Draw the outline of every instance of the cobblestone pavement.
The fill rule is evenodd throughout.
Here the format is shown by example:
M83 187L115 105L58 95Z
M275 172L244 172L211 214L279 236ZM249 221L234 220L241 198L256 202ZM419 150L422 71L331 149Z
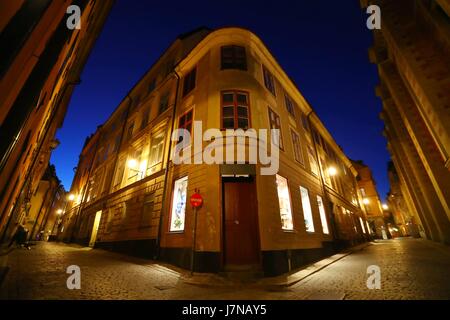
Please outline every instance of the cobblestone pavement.
M450 248L424 240L408 239L375 242L361 250L345 257L288 288L247 285L232 286L223 281L214 283L210 286L203 286L188 284L183 279L189 276L188 272L163 264L104 251L61 244L49 243L39 243L30 250L17 249L5 256L0 257L10 268L0 288L0 299L450 299ZM66 268L70 265L78 265L81 269L81 290L69 290L66 286L67 275ZM366 286L368 265L378 265L381 269L381 290L369 290Z

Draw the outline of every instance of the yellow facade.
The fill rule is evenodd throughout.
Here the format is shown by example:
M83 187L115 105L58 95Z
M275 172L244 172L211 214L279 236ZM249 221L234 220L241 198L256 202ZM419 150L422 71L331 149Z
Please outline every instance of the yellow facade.
M237 241L242 241L242 249L249 233L254 232L254 246L248 255L255 255L255 260L238 267L248 267L255 272L263 272L268 275L282 273L323 257L346 245L352 245L369 239L366 217L360 206L361 196L356 186L356 170L328 132L310 106L259 38L250 31L238 28L225 28L213 31L204 29L180 36L135 86L96 134L98 138L96 145L95 159L89 170L78 170L75 177L76 182L83 173L88 175L89 185L72 186L72 191L78 199L68 208L67 221L67 230L72 229L76 242L148 257L155 257L188 268L190 264L195 216L188 200L193 193L198 192L203 196L204 202L197 215L194 269L200 271L234 270L234 262L247 261L240 251L230 253L227 248L233 245L230 230L238 230L227 224L226 206L254 204L253 209L233 222L237 225L251 218L249 232L233 233ZM217 128L219 133L224 133L225 109L221 103L231 96L241 100L247 111L247 126L256 129L270 129L271 114L277 114L283 142L278 175L287 180L291 219L282 222L276 175L261 175L261 163L253 165L247 153L243 165L235 162L224 164L174 164L175 143L171 142L171 133L186 121L201 121L203 130ZM224 67L224 47L239 52L245 51L245 66ZM179 194L185 202L184 219L173 219L174 210L183 202L175 202ZM193 162L204 153L212 139L207 139L198 150L192 150L190 158ZM235 192L236 201L231 201L227 188L248 192L249 199L242 199L239 192ZM264 68L270 72L275 91L271 93L264 79ZM217 136L214 141L222 145L233 145L235 155L240 145ZM248 139L241 146L245 147L260 140L259 136ZM311 208L311 218L306 219L303 212L307 206ZM193 131L193 140L202 139L202 132ZM100 213L101 219L98 230L94 223ZM69 240L69 235L63 231L62 239ZM182 188L187 178L187 191ZM291 102L289 111L286 96ZM193 82L192 90L185 90Z
M420 1L396 0L394 1L362 1L363 6L370 4L380 5L381 11L381 30L374 30L374 45L369 51L371 62L376 63L381 81L376 91L383 103L383 110L381 116L385 123L385 134L394 165L399 177L408 212L425 232L427 238L450 244L450 93L449 89L450 69L450 52L449 7L447 1Z
M386 236L387 231L386 226L384 220L384 214L381 201L378 193L376 188L376 184L371 171L369 167L365 165L362 161L353 161L354 166L358 173L358 187L360 191L363 198L363 205L368 219L371 224L371 228L376 234L378 238L383 238L383 229L385 233L384 236Z

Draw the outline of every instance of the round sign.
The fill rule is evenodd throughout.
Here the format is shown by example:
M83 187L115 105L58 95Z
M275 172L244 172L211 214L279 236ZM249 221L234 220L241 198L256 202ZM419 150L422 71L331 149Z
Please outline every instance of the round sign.
M203 200L202 196L198 193L194 193L190 198L190 203L192 207L197 208L201 206L203 202Z

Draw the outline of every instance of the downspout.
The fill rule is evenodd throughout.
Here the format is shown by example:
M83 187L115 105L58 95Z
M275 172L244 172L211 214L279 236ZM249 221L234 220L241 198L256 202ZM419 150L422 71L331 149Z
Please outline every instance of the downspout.
M172 142L170 138L169 148L168 148L166 164L165 169L165 176L163 188L162 206L161 208L159 220L158 233L156 241L156 250L154 258L156 260L160 258L160 244L162 232L163 219L164 213L166 209L166 200L168 191L167 188L169 171L169 167L171 155ZM178 99L179 92L180 76L174 68L173 72L177 80L175 97L175 101L173 106L172 117L171 129L169 133L171 137L175 124L176 110Z

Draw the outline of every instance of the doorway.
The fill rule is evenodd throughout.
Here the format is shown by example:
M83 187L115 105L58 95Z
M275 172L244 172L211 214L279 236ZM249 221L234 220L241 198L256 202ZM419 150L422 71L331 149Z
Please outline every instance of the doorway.
M223 178L223 217L224 221L223 250L223 260L225 268L229 269L234 267L255 266L260 264L260 256L259 235L256 187L254 179L250 177L248 178Z
M93 225L90 239L89 243L89 247L94 247L96 240L99 226L101 219L102 212L101 210L96 212L94 221Z

